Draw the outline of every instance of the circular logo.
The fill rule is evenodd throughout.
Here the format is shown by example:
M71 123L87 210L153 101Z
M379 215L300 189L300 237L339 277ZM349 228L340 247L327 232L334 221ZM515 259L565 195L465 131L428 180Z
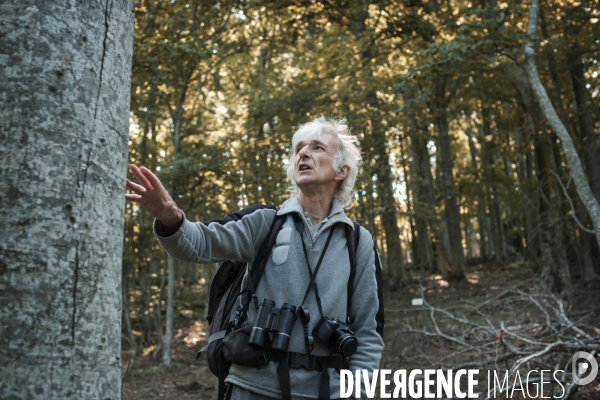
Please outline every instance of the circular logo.
M592 382L596 377L598 373L598 364L594 356L584 351L579 351L574 354L571 361L572 365L572 375L574 383L581 386L586 385ZM584 378L580 377L585 374L589 369L590 372L588 376ZM579 359L584 359L587 361L578 362Z

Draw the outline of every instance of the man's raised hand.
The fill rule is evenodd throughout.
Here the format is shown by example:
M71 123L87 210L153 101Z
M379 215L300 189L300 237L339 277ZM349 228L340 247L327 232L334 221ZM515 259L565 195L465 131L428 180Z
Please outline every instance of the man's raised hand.
M136 202L140 204L157 219L161 221L167 235L174 233L179 227L183 219L183 215L172 198L166 190L160 181L151 171L144 167L139 168L131 163L130 170L141 184L137 184L127 179L126 180L126 187L136 194L125 194L127 200Z

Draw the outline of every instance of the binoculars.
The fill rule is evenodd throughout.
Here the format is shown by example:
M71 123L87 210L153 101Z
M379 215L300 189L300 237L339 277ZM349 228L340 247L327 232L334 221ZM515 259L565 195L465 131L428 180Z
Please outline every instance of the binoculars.
M274 301L264 297L260 304L256 321L249 338L249 344L254 347L259 348L265 348L272 333L271 346L272 350L280 352L287 352L289 344L290 336L293 324L296 318L296 306L292 305L288 303L284 303L281 308L277 308Z

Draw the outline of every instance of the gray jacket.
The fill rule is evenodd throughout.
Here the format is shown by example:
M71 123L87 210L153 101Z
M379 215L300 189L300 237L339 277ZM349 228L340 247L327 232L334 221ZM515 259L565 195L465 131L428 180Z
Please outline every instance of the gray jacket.
M279 307L286 302L300 307L310 280L302 245L302 238L294 226L293 213L301 215L305 223L303 235L311 268L314 270L330 230L335 229L316 279L324 315L346 321L347 288L350 266L344 224L353 225L345 214L339 201L334 198L330 215L322 221L315 230L297 198L292 196L279 210L262 209L245 216L241 220L224 224L211 224L193 223L185 219L179 230L168 238L163 236L160 221L155 221L154 231L160 243L170 256L176 259L199 263L214 263L232 259L252 262L261 244L268 233L276 214L288 216L279 234L256 292L258 299L269 298ZM365 369L371 372L378 367L384 343L376 331L376 315L378 308L377 289L374 270L373 240L366 229L361 228L357 254L357 264L351 317L353 330L359 342L358 350L350 358L349 370ZM233 364L226 381L260 394L281 399L275 362L259 370ZM318 398L320 372L290 368L291 397L302 398ZM303 326L298 318L292 329L289 351L305 353ZM304 305L310 311L310 332L321 317L319 313L314 290L311 291ZM329 372L331 395L334 399L340 396L339 375L332 368ZM331 355L329 348L315 337L314 355ZM255 308L250 306L248 320L253 324L256 317Z

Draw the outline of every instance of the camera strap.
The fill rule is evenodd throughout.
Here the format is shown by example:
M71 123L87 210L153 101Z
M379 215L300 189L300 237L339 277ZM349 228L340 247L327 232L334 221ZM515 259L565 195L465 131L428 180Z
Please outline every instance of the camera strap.
M300 235L304 254L310 278L310 281L304 296L301 306L303 306L310 292L310 289L314 287L315 296L321 317L322 319L324 315L322 309L321 300L318 292L318 288L315 280L325 254L327 250L332 237L335 226L332 226L324 247L322 251L319 259L313 273L312 269L311 269L303 236L304 223L300 219L299 215L294 215L295 226Z

